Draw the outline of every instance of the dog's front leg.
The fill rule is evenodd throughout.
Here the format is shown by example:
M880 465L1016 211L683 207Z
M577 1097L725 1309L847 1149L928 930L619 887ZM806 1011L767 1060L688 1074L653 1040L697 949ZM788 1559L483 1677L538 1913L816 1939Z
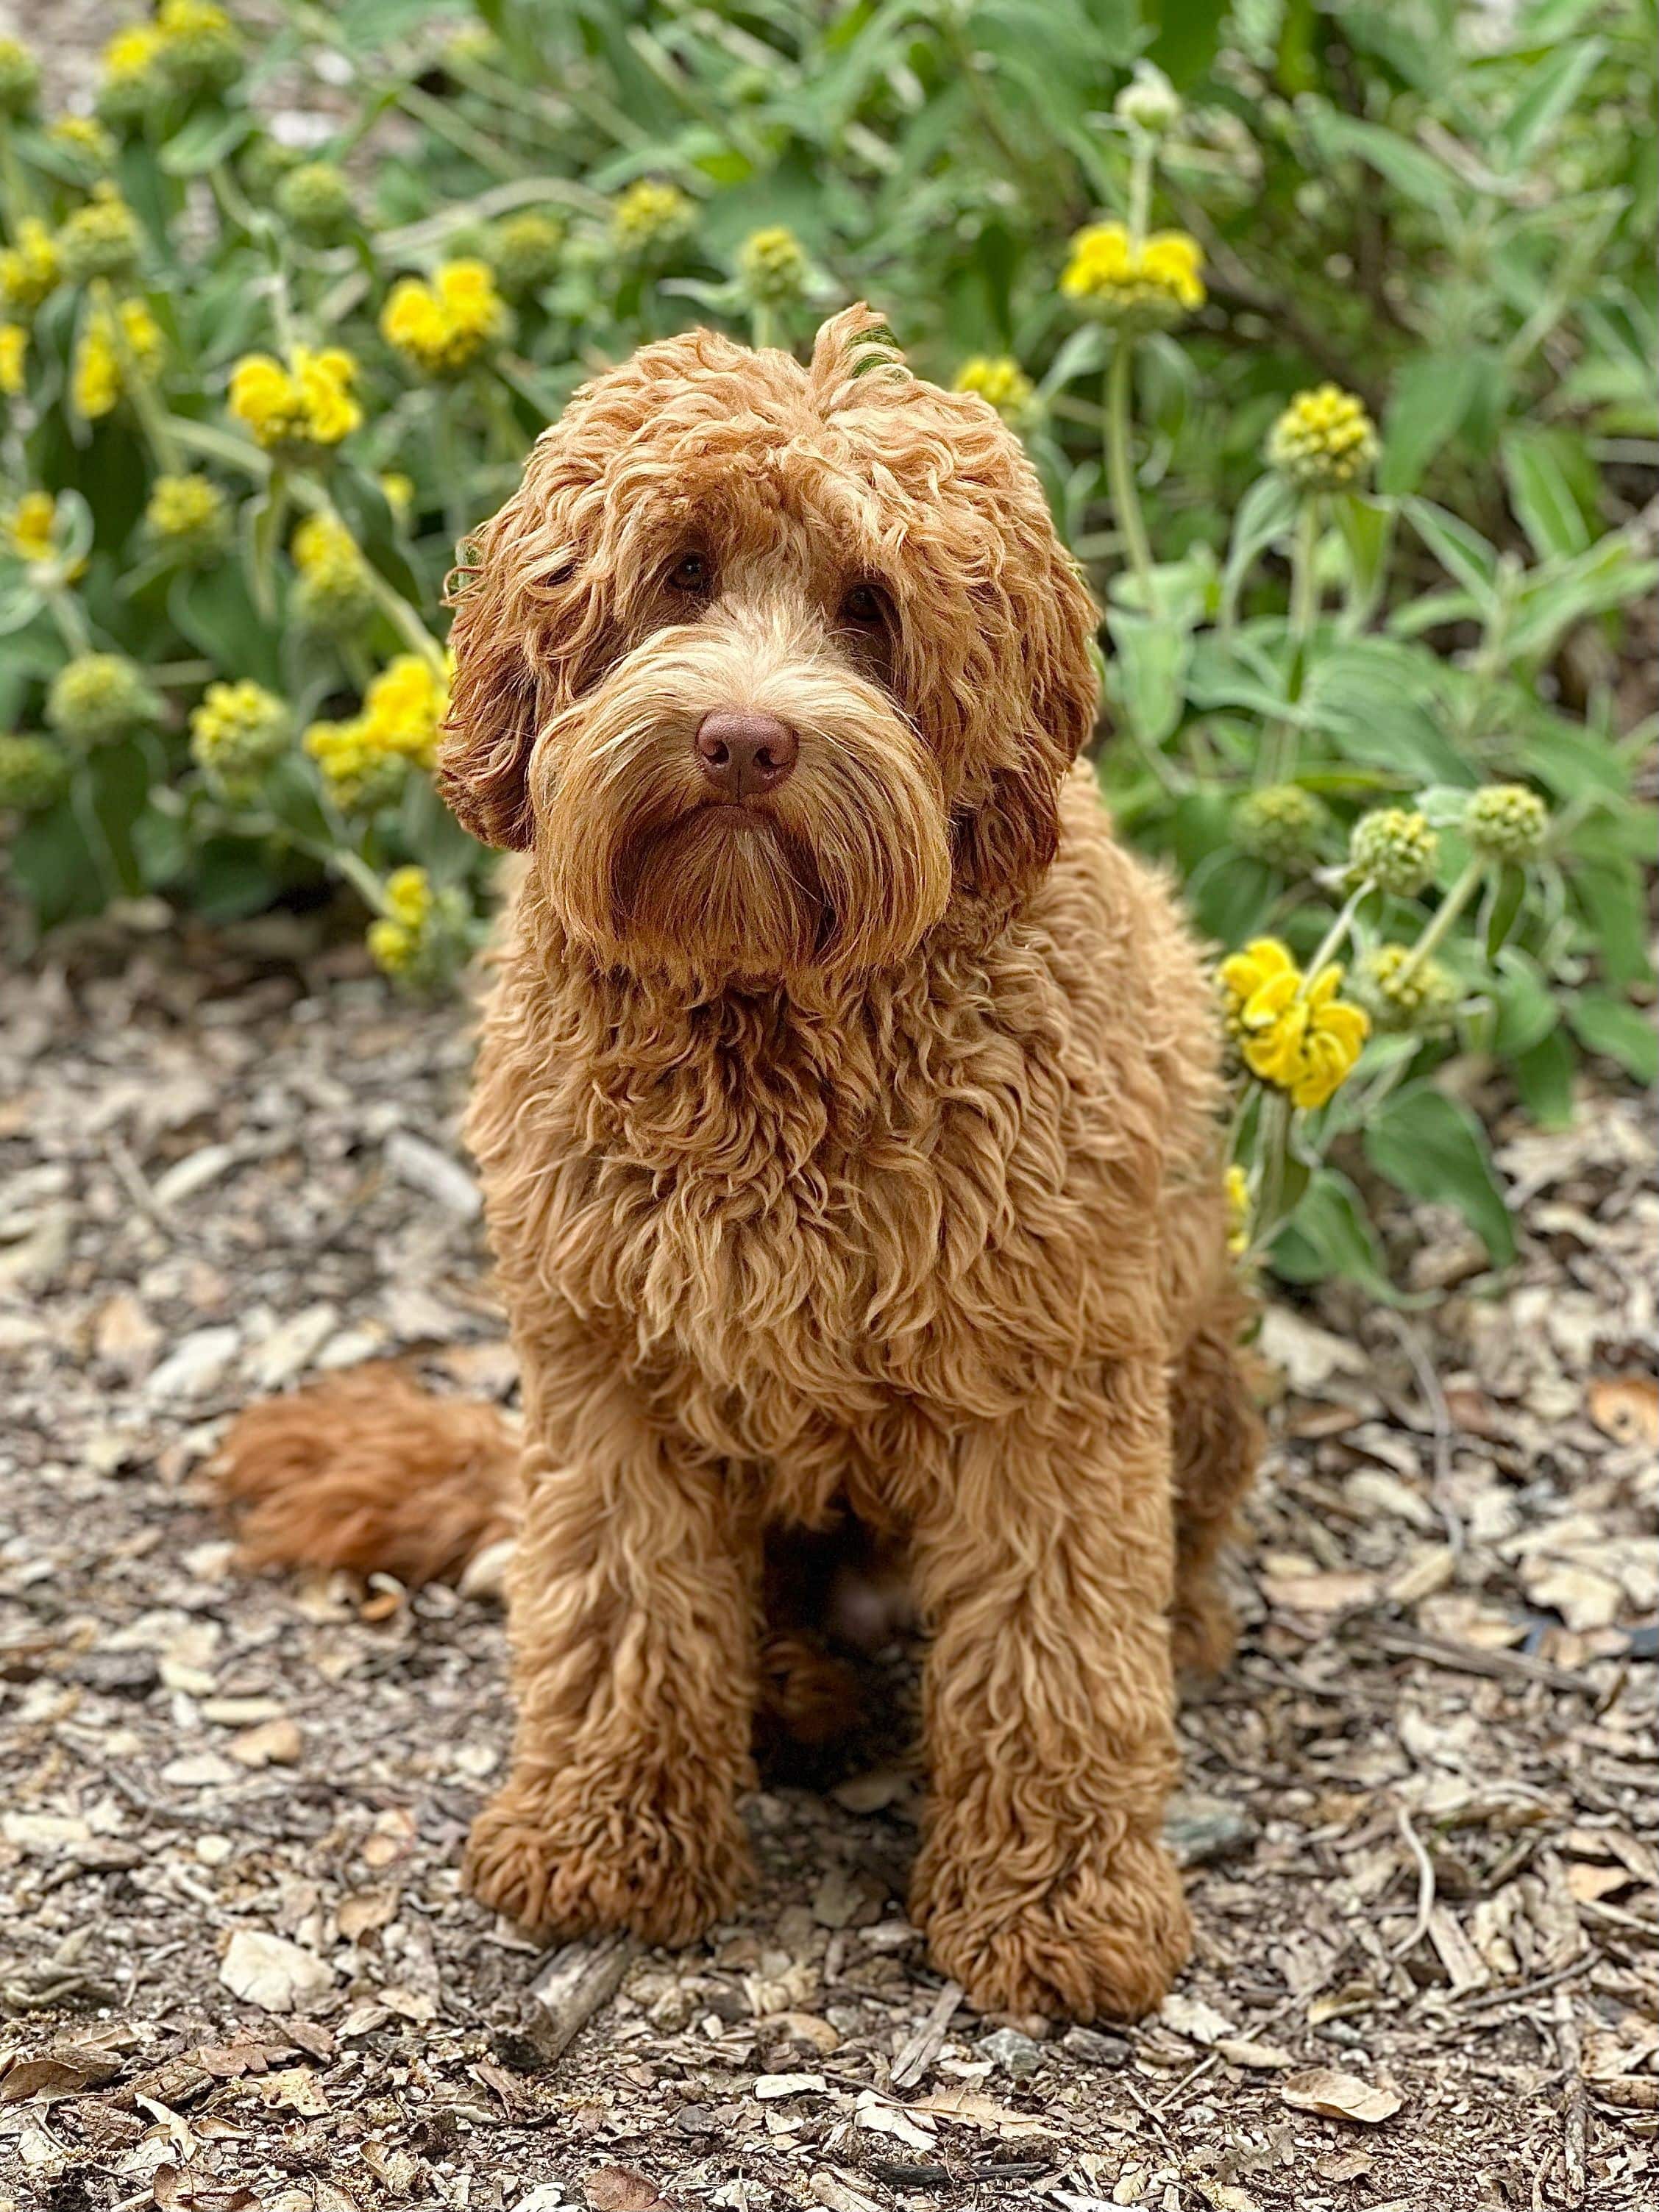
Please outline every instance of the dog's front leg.
M685 1944L728 1911L750 1868L750 1852L734 1801L749 1774L755 1686L758 1553L721 1468L651 1422L614 1381L591 1383L576 1429L581 1449L558 1457L535 1440L537 1388L527 1375L524 1521L507 1584L518 1723L509 1779L472 1826L465 1879L479 1899L544 1937L625 1926L652 1943Z
M1158 2004L1188 1949L1188 1923L1179 1878L1161 1837L1164 1808L1176 1769L1169 1622L1173 1552L1169 1406L1162 1364L1146 1358L1071 1382L1038 1413L968 1432L915 1534L916 1590L932 1632L926 1683L926 1735L933 1791L927 1833L913 1884L912 1917L927 1930L935 1960L981 2009L1058 2013L1077 2019L1136 2016Z

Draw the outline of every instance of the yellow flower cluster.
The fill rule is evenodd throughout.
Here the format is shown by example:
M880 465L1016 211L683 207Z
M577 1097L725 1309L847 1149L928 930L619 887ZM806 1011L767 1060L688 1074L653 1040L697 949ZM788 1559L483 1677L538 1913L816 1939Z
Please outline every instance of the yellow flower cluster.
M1071 258L1060 278L1060 291L1105 321L1129 331L1170 329L1205 303L1201 248L1190 234L1176 231L1153 232L1137 246L1124 223L1109 219L1085 228L1072 240Z
M1247 1066L1260 1079L1287 1092L1297 1107L1312 1109L1326 1103L1352 1071L1370 1028L1365 1012L1337 997L1344 970L1329 963L1310 979L1304 975L1282 942L1265 937L1255 940L1223 963L1219 973L1227 1003L1228 1023Z
M340 722L319 721L307 727L302 741L305 750L315 761L329 795L343 808L360 808L378 804L396 791L409 767L429 770L434 760L441 728L448 708L448 684L424 657L410 653L396 658L369 684L360 715Z
M395 871L385 885L386 914L370 925L367 939L371 956L384 971L393 975L410 976L416 971L422 948L422 939L433 918L434 896L428 872L417 866L406 866Z
M65 114L52 120L47 136L55 143L96 168L108 167L114 159L115 146L109 134L95 118L73 114Z
M1332 491L1349 489L1367 477L1381 450L1375 428L1362 402L1332 382L1297 394L1278 419L1267 440L1267 458L1270 465L1293 483L1307 490Z
M56 244L47 225L36 216L26 216L19 222L15 241L0 252L0 298L9 308L25 313L34 308L55 289L60 279L61 267Z
M341 348L315 349L296 345L287 365L264 352L245 356L234 365L229 382L229 406L232 415L246 426L259 446L267 450L309 447L331 447L338 444L361 424L363 414L350 389L356 375L356 360Z
M380 320L382 335L422 373L434 377L457 375L471 365L485 348L505 334L508 319L491 270L483 260L465 258L441 264L429 283L414 276L401 279L389 294Z
M189 720L192 756L221 794L236 802L249 802L256 794L268 770L287 749L290 732L289 712L282 700L251 679L211 684Z
M811 270L807 257L797 236L787 226L773 225L752 232L744 241L738 255L738 275L742 289L751 301L763 306L785 306L801 297L805 289Z
M20 395L25 388L28 334L24 325L0 321L0 395L9 398Z
M146 305L137 299L126 299L115 310L100 304L88 316L74 359L71 393L76 411L88 422L110 414L126 392L128 362L147 381L158 370L165 348L161 330Z
M1017 423L1030 411L1034 395L1033 383L1015 359L1006 356L975 356L964 362L955 379L955 390L975 393L985 399L1007 422Z
M693 204L679 188L668 183L642 178L629 186L615 203L611 216L612 242L625 255L641 255L671 243L690 228L694 215Z
M32 563L50 560L53 553L56 501L51 493L35 489L22 495L5 517L5 538L9 550L21 560Z
M301 578L294 605L301 619L313 627L337 635L367 620L374 607L371 579L365 557L348 527L333 514L317 513L305 518L295 532L290 550Z
M146 527L155 544L176 556L203 566L222 550L231 532L230 506L223 492L209 478L199 473L161 475L155 478L143 516Z
M1445 1022L1461 994L1455 977L1432 957L1419 961L1406 945L1390 942L1377 946L1362 961L1358 980L1361 989L1372 1002L1382 1027L1396 1029L1426 1028Z

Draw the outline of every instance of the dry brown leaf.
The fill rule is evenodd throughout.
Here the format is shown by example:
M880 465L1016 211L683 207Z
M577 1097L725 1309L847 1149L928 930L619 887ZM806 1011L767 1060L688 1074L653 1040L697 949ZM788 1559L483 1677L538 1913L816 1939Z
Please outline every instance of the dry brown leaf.
M991 2130L1009 2140L1051 2132L1052 2124L1039 2115L1020 2112L1002 2106L969 2087L941 2087L908 2106L910 2112L960 2122Z
M1620 1443L1659 1447L1659 1382L1644 1375L1624 1377L1596 1377L1589 1382L1586 1395L1589 1416L1598 1428Z
M621 2166L605 2166L596 2169L583 2178L583 2192L592 2212L656 2212L672 2204L672 2200L664 2197L648 2179L636 2170Z
M1291 2107L1328 2117L1375 2125L1389 2118L1401 2109L1403 2100L1396 2091L1333 2068L1316 2067L1285 2077L1279 2086L1282 2097Z
M1375 1604L1379 1592L1376 1577L1357 1570L1262 1575L1260 1583L1264 1597L1275 1610L1324 1613L1346 1611Z
M269 2012L283 2013L324 1993L334 1982L334 1971L319 1958L283 1938L258 1929L238 1929L233 1933L220 1967L220 1981L236 1996Z
M13 2104L33 2098L78 2094L113 2080L121 2069L120 2060L110 2054L88 2051L84 2052L65 2051L15 2063L0 2079L0 2104Z

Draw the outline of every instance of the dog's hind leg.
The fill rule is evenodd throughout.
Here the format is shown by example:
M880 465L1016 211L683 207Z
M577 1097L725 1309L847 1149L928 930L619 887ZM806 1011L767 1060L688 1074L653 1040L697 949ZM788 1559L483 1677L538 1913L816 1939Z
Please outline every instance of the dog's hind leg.
M1178 1668L1206 1674L1224 1667L1235 1645L1237 1625L1215 1573L1216 1556L1234 1524L1237 1509L1254 1474L1261 1449L1262 1427L1247 1387L1236 1348L1237 1327L1244 1310L1243 1300L1229 1297L1211 1308L1177 1362L1171 1384L1176 1521L1176 1589L1172 1616L1175 1662Z

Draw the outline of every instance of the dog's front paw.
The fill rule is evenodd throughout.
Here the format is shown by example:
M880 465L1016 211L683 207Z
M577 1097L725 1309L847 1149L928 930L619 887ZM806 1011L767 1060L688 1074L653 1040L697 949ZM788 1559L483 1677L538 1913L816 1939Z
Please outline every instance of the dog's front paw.
M544 1941L605 1929L629 1929L647 1942L676 1948L690 1943L730 1912L751 1869L748 1841L733 1811L704 1809L702 1820L666 1819L659 1807L565 1787L542 1792L508 1785L475 1820L467 1844L463 1879L474 1897Z
M1078 2021L1137 2019L1158 2006L1190 1950L1190 1924L1178 1873L1161 1841L1128 1836L1099 1856L1084 1855L1033 1896L1034 1884L1024 1881L1014 1893L1006 1870L984 1856L984 1842L970 1861L954 1855L945 1837L936 1832L918 1865L910 1909L912 1920L925 1929L935 1966L962 1985L969 2002L982 2012L1039 2013Z

